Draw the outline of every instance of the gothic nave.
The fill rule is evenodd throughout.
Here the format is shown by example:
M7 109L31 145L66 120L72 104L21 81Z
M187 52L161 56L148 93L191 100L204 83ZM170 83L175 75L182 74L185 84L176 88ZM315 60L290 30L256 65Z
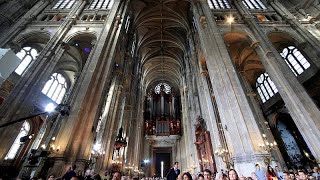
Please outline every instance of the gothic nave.
M250 176L258 163L264 171L268 165L277 166L286 171L300 168L311 169L320 164L320 21L320 2L311 0L102 0L0 0L0 179L41 177L48 178L50 174L61 178L72 165L76 165L76 172L81 171L87 173L94 172L103 176L106 172L120 171L124 177L163 177L177 160L181 172L198 173L208 169L215 173L234 169L244 176Z

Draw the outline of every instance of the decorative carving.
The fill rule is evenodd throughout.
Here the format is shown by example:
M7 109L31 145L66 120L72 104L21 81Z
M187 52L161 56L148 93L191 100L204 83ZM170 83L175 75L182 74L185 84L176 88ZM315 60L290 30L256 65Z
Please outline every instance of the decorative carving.
M196 130L200 128L206 130L206 128L207 130L205 121L202 117L202 116L199 115L196 121L197 121L197 124L195 124L195 128Z

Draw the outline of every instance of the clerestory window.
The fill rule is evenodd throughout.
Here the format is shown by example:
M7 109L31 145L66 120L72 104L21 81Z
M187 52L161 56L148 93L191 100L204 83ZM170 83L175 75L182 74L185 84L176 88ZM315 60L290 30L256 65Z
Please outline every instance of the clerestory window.
M59 0L53 7L53 9L68 9L73 8L71 7L75 4L75 0Z
M5 157L5 160L12 159L14 159L16 156L18 152L21 147L22 143L20 142L20 138L21 138L28 135L28 134L30 130L30 126L29 122L25 121L22 126L19 133L16 138L14 142L10 148L10 149Z
M89 7L89 9L111 9L112 5L114 4L114 0L93 0Z
M210 8L211 9L230 9L231 7L228 1L229 0L209 0L207 1Z
M20 52L16 54L21 60L21 62L17 68L16 67L15 71L18 75L22 75L28 68L37 57L38 55L38 51L35 49L31 47L23 47Z
M284 48L280 54L284 59L287 64L290 68L293 73L297 76L304 72L304 71L310 67L310 64L300 51L295 47L293 46L289 46L285 48Z
M265 5L260 1L262 0L242 0L242 2L245 6L246 7L249 9L267 9Z
M256 87L259 95L263 103L265 102L275 95L278 91L275 85L267 73L263 73L257 78L256 83Z
M67 89L67 85L66 80L61 74L55 73L53 74L52 74L50 79L46 84L42 90L42 93L46 95L54 101L59 104L62 101Z

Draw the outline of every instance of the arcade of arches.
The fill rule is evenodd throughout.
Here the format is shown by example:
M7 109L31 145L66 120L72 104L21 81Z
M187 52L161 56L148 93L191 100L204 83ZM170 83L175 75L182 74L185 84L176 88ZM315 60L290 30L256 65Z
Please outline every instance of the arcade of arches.
M102 174L106 171L120 171L129 176L161 176L161 161L165 174L176 160L182 171L198 172L209 169L215 172L232 168L248 177L255 169L254 164L259 163L264 169L268 164L279 166L283 169L312 168L320 163L320 30L320 3L312 0L293 1L279 0L68 0L28 0L20 4L20 0L0 1L0 10L8 14L0 16L0 46L13 52L22 61L12 69L10 75L0 80L0 177L61 176L74 164L82 171L90 170ZM59 107L49 113L45 108L48 104ZM10 123L20 119L21 121L2 128L1 124Z

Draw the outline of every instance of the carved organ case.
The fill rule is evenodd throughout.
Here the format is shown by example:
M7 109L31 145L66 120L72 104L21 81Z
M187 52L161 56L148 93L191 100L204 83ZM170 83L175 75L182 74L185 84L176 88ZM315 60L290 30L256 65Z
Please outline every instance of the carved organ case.
M144 111L145 133L147 135L167 136L170 135L180 135L181 131L181 108L180 97L176 93L172 87L165 83L161 83L156 86L150 90L145 98Z

